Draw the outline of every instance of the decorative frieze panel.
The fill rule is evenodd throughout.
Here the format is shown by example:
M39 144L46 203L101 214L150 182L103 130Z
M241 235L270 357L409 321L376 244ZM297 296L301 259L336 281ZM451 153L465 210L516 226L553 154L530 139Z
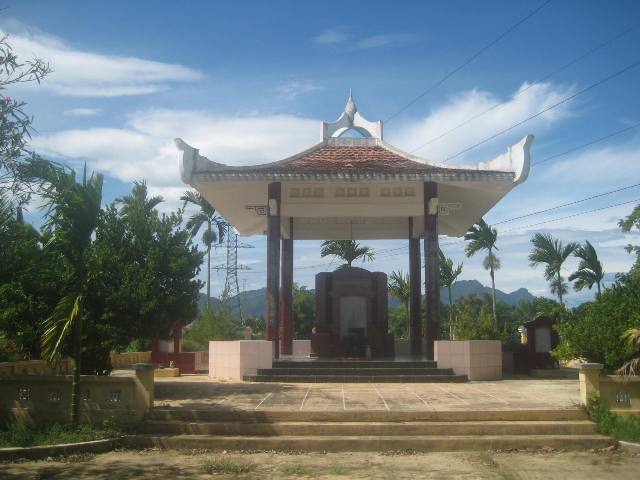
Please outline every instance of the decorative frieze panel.
M262 216L266 216L267 214L267 205L246 205L245 208L247 210L254 211L256 215Z
M438 206L438 215L446 216L450 214L451 212L460 210L461 208L461 204L460 202L456 202L454 203L439 203Z

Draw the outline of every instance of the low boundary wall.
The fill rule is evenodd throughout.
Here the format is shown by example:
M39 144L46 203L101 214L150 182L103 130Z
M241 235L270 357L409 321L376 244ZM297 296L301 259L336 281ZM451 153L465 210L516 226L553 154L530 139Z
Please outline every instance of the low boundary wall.
M153 366L149 364L136 364L134 376L120 377L85 375L81 376L80 385L81 398L80 403L81 421L87 423L109 419L127 422L139 422L152 406L154 397L154 379ZM72 380L71 375L17 375L3 377L0 381L0 422L22 420L28 423L67 423L70 419Z
M594 394L600 398L604 405L618 413L640 413L640 377L636 376L606 375L602 373L603 365L596 363L583 363L578 366L579 372L580 394L580 404L586 405L590 396Z

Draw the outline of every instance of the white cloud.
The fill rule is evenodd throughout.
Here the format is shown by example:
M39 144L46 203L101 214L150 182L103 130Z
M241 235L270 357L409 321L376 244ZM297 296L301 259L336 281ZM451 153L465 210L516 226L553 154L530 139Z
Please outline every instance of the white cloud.
M519 122L553 104L574 91L573 87L567 87L546 83L531 85L525 82L504 105L492 110L476 120L421 148L415 154L434 161L441 161L486 138ZM427 142L454 128L471 118L485 111L503 100L490 92L474 89L450 98L442 105L432 110L431 114L421 120L405 125L400 133L393 135L392 141L410 151L417 149ZM517 139L527 133L532 132L537 133L571 114L570 105L566 104L547 112L512 132ZM506 148L504 136L500 136L488 145L499 143ZM461 156L451 163L459 163L465 156Z
M70 46L60 38L30 29L16 22L5 22L0 29L0 35L10 34L10 43L18 57L23 61L35 57L50 62L53 72L43 80L41 87L59 95L72 96L105 97L148 94L166 90L172 83L197 81L203 78L202 74L186 66L160 62L128 56L112 55L82 50Z
M136 112L131 115L123 128L95 128L67 130L51 134L33 137L31 146L38 152L46 156L70 162L87 161L90 169L94 169L126 182L145 179L149 184L150 191L164 196L172 207L178 206L178 197L186 187L179 178L178 163L179 153L174 144L174 137L182 138L213 160L232 165L258 164L282 159L318 142L318 121L286 115L242 117L215 116L201 111L158 109Z
M344 27L335 27L322 32L318 35L314 37L315 43L322 44L339 44L346 43L351 37Z
M69 109L64 111L63 114L67 116L91 116L98 115L102 113L102 109L94 108L75 108Z
M322 87L312 80L290 80L278 87L279 93L287 100L295 100L302 95L322 90Z
M333 27L322 32L313 38L315 43L323 45L332 45L344 47L350 51L376 48L390 46L399 46L417 42L419 38L417 35L409 33L389 33L379 34L363 37L359 37L353 34L345 27Z

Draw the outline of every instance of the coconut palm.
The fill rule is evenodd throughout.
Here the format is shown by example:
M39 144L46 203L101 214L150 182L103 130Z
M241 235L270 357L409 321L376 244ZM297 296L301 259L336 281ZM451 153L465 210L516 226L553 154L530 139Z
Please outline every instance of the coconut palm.
M202 240L207 249L207 309L210 309L211 295L211 248L214 243L223 243L225 236L225 231L227 224L222 217L218 215L215 209L200 193L192 191L186 191L181 198L184 206L191 204L198 207L198 211L189 217L186 226L190 233L191 238L195 237L203 227Z
M580 291L586 287L590 290L594 284L597 286L597 294L601 294L601 285L604 275L604 271L602 265L592 244L587 240L584 245L579 245L574 252L574 256L580 259L578 270L569 276L568 281L575 281L574 288L576 291Z
M450 339L453 339L453 313L452 292L452 288L462 271L463 263L459 263L454 269L453 263L453 259L446 257L442 250L439 251L440 284L448 288L449 313Z
M546 265L544 273L545 279L550 282L551 291L558 296L560 304L563 305L563 295L567 293L567 287L561 274L561 269L563 264L570 255L575 251L578 246L577 242L570 242L566 246L558 239L554 239L550 234L536 233L531 240L533 247L528 257L532 268L542 264Z
M496 303L495 284L495 271L500 268L500 262L494 251L498 250L496 245L498 233L496 229L487 224L482 218L477 223L472 226L465 235L464 239L469 242L465 247L465 253L468 258L480 251L487 251L487 256L483 261L484 268L489 271L492 284L492 304L494 323L497 327Z
M45 320L42 348L44 358L50 363L55 365L60 358L64 343L69 333L73 332L73 341L72 356L74 360L71 405L71 421L77 425L79 418L80 377L81 368L82 306L88 286L88 274L86 266L86 257L92 242L92 237L97 225L101 209L103 176L99 174L93 175L87 179L85 166L82 182L77 183L75 172L41 159L34 159L25 167L24 171L31 181L38 181L38 192L43 200L46 208L44 228L51 236L44 247L60 255L67 261L70 270L66 290L56 305L51 316Z
M148 196L148 189L145 181L144 180L140 182L135 181L131 194L116 199L116 202L121 203L122 207L121 211L124 216L130 215L134 212L142 212L149 214L156 206L164 201L163 196Z
M335 256L347 262L342 267L351 267L353 262L354 261L360 259L364 262L371 261L375 258L374 250L370 247L360 245L356 240L326 240L321 245L321 257L330 256Z
M401 301L407 311L409 310L409 301L411 292L410 287L409 275L400 271L393 271L389 277L389 284L388 289L390 294Z
M623 336L623 340L627 342L631 348L638 352L637 356L624 364L618 369L617 373L624 375L640 375L640 328L634 328L627 330Z

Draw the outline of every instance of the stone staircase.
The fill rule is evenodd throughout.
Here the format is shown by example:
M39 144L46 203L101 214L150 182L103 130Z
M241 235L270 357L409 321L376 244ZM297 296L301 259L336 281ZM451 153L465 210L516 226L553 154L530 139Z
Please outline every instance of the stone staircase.
M281 360L273 362L272 369L258 369L256 375L248 375L243 377L244 381L264 382L312 383L321 382L342 383L381 382L463 382L468 380L467 375L455 375L451 368L437 368L436 362L432 361L337 360L313 360L307 361Z
M542 448L573 449L603 448L612 445L614 441L597 433L595 424L588 420L584 411L578 409L564 410L456 411L257 411L215 409L199 410L184 408L155 408L141 427L139 435L128 437L127 444L132 447L146 448L230 450L339 452L346 451L440 451Z

